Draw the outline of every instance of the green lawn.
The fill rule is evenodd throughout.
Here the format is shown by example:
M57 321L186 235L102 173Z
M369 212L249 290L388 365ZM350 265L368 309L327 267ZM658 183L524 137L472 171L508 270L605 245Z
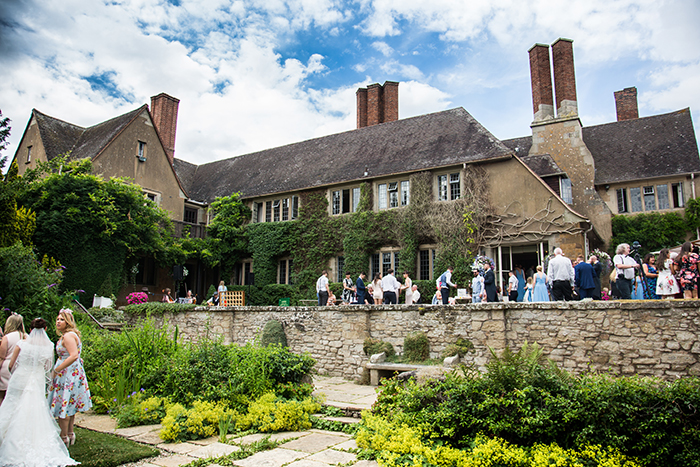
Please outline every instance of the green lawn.
M69 448L70 455L75 460L81 462L81 467L115 467L123 464L137 461L141 459L158 455L160 451L152 447L141 444L113 435L96 432L84 429L76 428L77 443Z

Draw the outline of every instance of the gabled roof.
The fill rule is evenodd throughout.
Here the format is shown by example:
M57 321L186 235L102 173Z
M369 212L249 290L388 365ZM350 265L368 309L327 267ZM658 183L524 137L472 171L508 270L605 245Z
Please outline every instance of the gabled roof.
M176 173L183 187L187 193L189 193L197 170L198 166L183 160L175 158L173 161L173 165Z
M674 112L630 120L620 121L583 128L582 133L583 140L593 156L596 170L595 184L599 185L694 173L700 172L700 157L689 108ZM503 144L515 151L519 156L528 154L532 144L532 136L503 140ZM533 169L538 175L542 176L539 171Z
M209 202L220 196L226 196L238 191L246 198L374 178L465 163L477 162L512 156L512 152L462 108L450 110L371 126L197 166L188 192L192 199ZM183 171L183 178L187 178L186 171L191 174L192 168L179 163L174 166L178 172Z
M596 168L595 184L598 185L672 175L678 175L700 172L700 157L691 117L690 110L686 108L675 112L659 115L583 128L583 140L593 155Z
M33 108L32 114L37 122L39 131L46 153L47 159L50 160L58 156L71 152L70 160L77 160L87 158L93 159L130 123L145 110L147 111L147 106L145 105L137 109L93 126L86 128L71 124L44 114Z
M552 176L561 175L565 175L565 172L560 168L549 154L545 154L541 155L524 155L519 158L537 175L542 178Z

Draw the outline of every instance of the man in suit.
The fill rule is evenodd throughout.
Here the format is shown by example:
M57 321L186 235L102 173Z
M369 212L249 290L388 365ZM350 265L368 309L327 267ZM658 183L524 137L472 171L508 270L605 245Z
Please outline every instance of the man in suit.
M602 265L598 259L596 255L591 255L588 262L593 266L594 272L595 287L593 293L593 300L601 300L601 283Z
M486 295L486 302L497 302L497 291L494 271L493 271L489 262L485 263L486 270L484 274L484 288Z
M365 297L367 289L364 281L366 277L366 273L362 272L359 276L356 282L357 303L361 305L365 305Z
M575 284L578 289L580 299L593 298L593 294L596 286L595 279L595 272L593 266L585 261L583 256L579 255L577 258L577 263L574 268L575 274Z

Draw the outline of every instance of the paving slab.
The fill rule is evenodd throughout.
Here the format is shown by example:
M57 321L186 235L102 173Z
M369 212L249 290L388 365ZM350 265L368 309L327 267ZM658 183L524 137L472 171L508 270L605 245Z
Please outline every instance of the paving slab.
M176 455L170 456L163 456L149 462L160 467L177 467L191 463L194 459L194 458L182 455Z
M277 448L272 450L257 453L245 459L234 461L234 465L241 467L280 467L305 457L309 454L301 452L282 448Z
M200 448L201 446L186 442L182 443L163 443L156 445L157 448L162 450L179 454L186 454L190 452Z
M356 454L345 452L339 451L332 449L328 449L316 453L305 459L322 462L333 465L338 464L347 464L357 460Z
M117 421L108 415L100 415L92 413L86 413L78 412L75 417L75 425L96 431L108 433L114 433L117 429Z
M379 467L379 465L376 461L370 460L361 460L351 466L354 467Z
M219 440L218 436L212 436L212 437L201 439L188 441L191 443L194 444L201 446L206 446L212 444L217 443Z
M328 467L331 465L326 463L309 459L307 458L303 458L286 465L285 467Z
M358 447L355 439L351 439L349 440L344 442L334 446L333 445L333 449L349 451L350 450L357 449Z
M202 446L195 450L186 454L189 456L199 458L214 458L224 456L240 450L241 448L238 446L220 443L219 442L205 446Z
M291 432L267 433L257 433L237 438L230 438L229 441L239 444L250 444L261 440L269 436L270 441L284 441L290 439L300 438L312 434L308 431L304 431L302 432Z
M157 445L163 443L163 441L160 437L160 430L152 431L134 436L129 438L129 439L134 441L151 445Z
M320 416L319 419L339 422L347 424L353 424L360 423L361 419L360 418L348 417L338 417Z
M331 435L324 433L311 433L311 434L302 438L284 444L284 449L297 450L309 453L315 453L346 441L349 438L336 435Z
M135 436L140 435L154 431L160 431L163 426L159 424L154 425L145 425L119 429L116 430L116 434L125 437L130 438Z

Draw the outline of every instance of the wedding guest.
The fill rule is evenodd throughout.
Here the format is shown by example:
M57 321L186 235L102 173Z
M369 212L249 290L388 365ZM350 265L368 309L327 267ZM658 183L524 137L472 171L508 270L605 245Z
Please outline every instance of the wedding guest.
M0 403L1 405L9 383L11 374L9 368L10 360L17 343L26 338L26 335L22 316L13 312L7 319L5 323L5 334L0 342L0 361L2 364L0 368Z
M680 283L684 298L689 299L697 299L698 297L697 283L698 269L697 265L699 258L698 254L692 252L692 246L691 242L685 242L682 246L680 252L676 258L676 264L675 266L679 273Z
M537 265L536 272L533 277L534 281L534 287L533 302L546 302L550 301L549 296L548 287L547 289L548 280L547 275L543 273L543 268L541 265Z
M405 304L409 305L413 303L412 294L412 280L410 279L408 271L404 271L403 276L404 280L404 284L401 286L400 290L405 290Z
M646 284L644 288L644 299L660 299L659 295L657 295L656 291L658 272L655 266L655 256L650 253L645 255L642 266Z
M382 304L383 302L382 277L381 273L376 273L373 280L372 285L373 290L372 294L375 304Z
M603 268L601 263L598 259L596 255L591 255L588 262L593 266L594 272L595 287L593 293L593 300L601 300L601 276Z
M60 338L56 345L57 360L52 373L53 380L49 396L51 414L58 419L62 441L67 444L74 444L76 439L73 427L75 415L78 411L83 412L87 411L92 407L91 396L81 357L82 345L80 333L76 326L72 310L65 308L60 310L56 322L56 331Z
M614 264L617 272L617 277L615 282L619 295L620 299L632 299L632 287L635 276L635 269L640 267L638 263L629 255L630 251L630 246L626 243L621 243L616 249L616 254L613 259Z
M354 296L356 291L355 286L351 277L351 273L346 271L345 275L345 279L343 281L343 291L341 297L341 299L344 303L349 304Z
M663 299L673 299L675 295L679 293L679 289L678 284L674 275L675 262L670 257L669 249L665 248L660 251L658 262L660 268L656 283L656 294Z

